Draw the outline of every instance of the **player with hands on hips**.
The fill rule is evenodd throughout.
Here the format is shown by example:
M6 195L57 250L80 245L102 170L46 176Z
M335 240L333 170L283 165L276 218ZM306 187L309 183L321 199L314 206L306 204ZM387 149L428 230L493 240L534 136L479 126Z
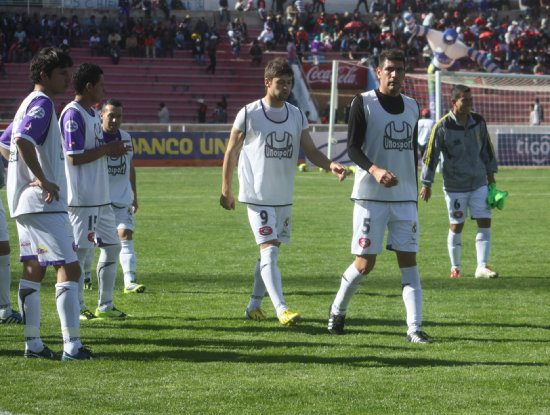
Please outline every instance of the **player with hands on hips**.
M417 125L419 117L418 103L413 99L400 93L405 77L405 58L402 50L390 49L382 52L376 72L380 82L380 88L357 95L352 101L348 126L348 153L351 160L357 165L354 186L351 198L354 202L353 223L354 229L350 252L356 257L343 274L340 287L329 309L328 332L338 335L345 334L345 317L351 300L364 278L374 267L377 256L383 249L384 235L388 229L387 249L395 251L401 274L402 297L405 305L407 329L406 341L416 343L430 343L427 334L421 330L423 298L416 258L419 231L417 205Z
M469 210L471 218L477 220L478 228L476 237L477 267L475 273L475 278L495 278L499 275L487 265L491 246L491 210L488 203L488 183L495 183L494 175L498 170L496 157L484 118L479 114L472 111L473 100L470 88L464 85L455 85L451 91L452 110L436 123L429 140L423 160L421 179L423 185L419 196L428 203L432 195L431 186L434 182L435 172L441 154L441 164L444 191L449 217L450 227L448 235L448 250L451 262L451 278L459 278L462 272L461 265L462 231Z
M263 98L249 104L240 110L233 125L223 164L221 206L229 211L235 209L235 199L231 190L233 173L238 161L239 192L238 201L247 205L249 221L257 243L260 248L260 255L254 271L254 286L250 301L245 313L246 318L260 321L267 320L261 308L263 298L267 290L281 324L288 326L298 323L302 318L299 314L290 310L284 300L281 275L277 263L280 244L290 242L293 195L300 146L311 163L330 171L341 181L347 176L345 167L328 159L315 145L310 135L308 121L301 110L287 102L293 85L294 76L292 68L286 60L279 58L269 62L265 69L264 84L267 92Z
M63 340L63 354L60 360L89 360L99 358L82 345L80 338L78 283L80 275L80 266L74 250L74 240L67 210L67 190L61 145L62 139L52 99L56 96L64 93L70 82L70 68L73 62L69 55L59 49L48 47L39 51L32 59L30 69L34 89L23 101L16 113L12 127L7 186L8 203L11 216L16 220L20 246L20 258L24 266L23 274L19 287L19 304L24 319L25 357L59 360L60 356L44 345L40 336L41 314L40 290L47 266L52 265L56 269L57 281L55 288L56 305L61 324Z

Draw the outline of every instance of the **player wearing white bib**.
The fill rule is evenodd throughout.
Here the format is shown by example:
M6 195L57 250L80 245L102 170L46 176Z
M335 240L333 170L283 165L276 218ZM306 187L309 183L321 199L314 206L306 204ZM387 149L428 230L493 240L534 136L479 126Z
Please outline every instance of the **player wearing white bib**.
M57 272L56 301L63 337L63 350L62 360L86 360L98 358L82 345L80 338L80 329L78 299L78 283L80 268L73 246L74 241L67 211L67 190L64 171L60 132L52 98L64 92L69 85L72 60L69 55L56 48L43 48L31 61L31 78L35 88L21 104L14 118L11 139L7 187L8 204L11 216L16 220L21 244L29 244L22 251L32 254L23 259L25 270L19 286L19 302L23 317L26 348L24 356L30 358L60 359L58 355L45 346L40 337L40 288L48 265L54 266Z
M6 214L2 203L0 200L0 324L19 324L23 321L20 314L12 308L10 298L10 286L11 282L10 261L10 248L9 241L8 224L6 218ZM13 124L10 124L0 137L0 152L5 159L9 161L9 152L12 128ZM0 163L0 188L5 185L5 179L4 166Z
M418 105L415 100L400 93L405 75L405 59L402 51L394 49L382 52L376 72L380 82L380 89L357 95L352 102L348 127L348 154L357 167L352 199L355 203L353 219L354 231L351 252L357 257L343 274L340 288L329 310L328 330L332 334L344 334L345 318L348 306L363 279L374 267L377 254L382 251L385 232L388 228L387 249L396 251L397 261L401 271L402 295L406 310L408 327L406 341L418 343L429 343L427 336L421 329L422 317L422 291L416 259L418 244L417 184L416 180L417 158L417 124L419 116Z
M233 173L238 161L239 191L238 201L247 204L249 221L257 243L260 248L260 257L255 267L253 292L245 314L246 318L260 321L267 320L261 308L263 298L267 289L280 323L286 326L294 325L302 319L300 315L289 310L283 295L281 275L277 265L280 243L288 243L290 239L291 225L291 215L295 175L299 151L301 146L309 160L318 166L330 171L342 181L346 176L345 167L328 159L315 146L310 136L308 122L301 110L286 102L293 86L293 73L292 68L285 59L278 58L267 63L265 70L264 82L266 89L265 97L246 106L239 112L233 125L223 164L221 206L228 210L235 210L235 200L231 190Z
M135 169L133 165L133 148L132 139L129 133L120 129L123 115L123 106L117 99L110 99L103 105L100 115L102 122L103 135L106 143L113 141L121 141L127 144L128 150L127 154L117 157L107 157L111 202L115 215L118 234L122 247L119 257L124 276L124 293L141 293L145 291L146 286L136 283L135 279L136 265L136 256L133 243L134 215L138 208L136 180Z
M104 142L100 116L92 106L104 98L104 78L102 69L94 64L84 63L79 66L73 75L73 85L76 95L74 100L65 107L60 117L60 127L64 137L63 146L65 157L65 170L68 187L68 197L69 215L73 228L78 258L83 271L79 284L80 319L85 320L93 320L97 318L123 318L127 315L114 307L113 296L118 256L121 248L116 229L115 217L111 205L107 164L107 157L118 157L127 153L127 149L124 143L120 141ZM98 288L99 294L98 306L94 314L84 304L84 283L93 261L95 243L101 248L97 267Z
M421 157L424 155L426 147L428 143L431 132L436 122L430 118L431 115L429 109L425 108L422 112L422 118L418 122L418 145Z
M494 176L498 169L495 155L485 121L481 115L471 111L473 102L470 89L463 85L455 85L451 91L452 110L438 122L432 132L424 158L421 179L423 186L419 194L427 203L431 197L431 186L434 180L435 171L441 153L442 158L441 162L445 197L448 209L450 226L448 237L448 249L451 262L451 278L459 278L461 274L460 264L462 241L462 232L469 208L471 218L477 220L478 228L476 237L477 267L475 273L475 278L495 278L499 275L487 265L491 246L491 210L488 204L488 183L496 183Z

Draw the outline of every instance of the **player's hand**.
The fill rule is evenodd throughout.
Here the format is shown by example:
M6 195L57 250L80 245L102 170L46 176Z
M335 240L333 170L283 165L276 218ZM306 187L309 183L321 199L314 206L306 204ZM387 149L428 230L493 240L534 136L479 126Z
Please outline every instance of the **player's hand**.
M431 197L431 188L430 188L423 186L420 191L420 197L427 202L428 202Z
M221 195L220 198L220 204L224 209L229 210L234 210L235 208L235 200L232 194L230 192L227 196Z
M30 186L37 186L41 188L45 192L45 196L44 201L47 203L51 203L54 199L59 201L59 186L52 182L46 180L42 181L36 178L33 182L29 183Z
M375 180L384 187L389 188L397 185L398 181L397 177L391 172L382 168L372 166L375 168L371 169L370 174L374 176Z
M134 199L132 202L132 208L134 213L136 213L138 209L138 204L137 199Z
M346 178L347 174L346 167L338 163L332 162L331 161L330 168L331 172L337 177L339 178L339 181L342 181Z
M113 141L106 144L105 145L105 155L111 157L119 157L123 155L127 154L128 151L125 142L121 141Z

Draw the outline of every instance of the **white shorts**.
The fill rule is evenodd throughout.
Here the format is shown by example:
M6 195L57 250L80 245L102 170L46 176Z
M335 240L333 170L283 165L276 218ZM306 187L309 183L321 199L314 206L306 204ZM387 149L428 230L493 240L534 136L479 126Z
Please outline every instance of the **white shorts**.
M445 192L445 198L449 215L449 220L451 224L459 224L465 222L469 210L471 219L491 218L492 216L491 210L487 202L488 192L488 186L485 185L471 192L466 192L462 193L456 192Z
M0 199L0 241L9 241L8 222L7 224L6 214L4 209L3 204ZM4 168L1 165L0 168Z
M129 230L133 232L134 230L134 211L132 206L122 207L118 207L113 205L112 207L115 217L115 221L118 229L125 229Z
M254 234L257 245L274 240L283 243L289 243L291 230L291 219L292 205L279 207L248 205L248 214L250 225Z
M16 218L21 247L20 260L37 259L41 266L70 264L77 261L76 250L72 227L67 214L65 213L52 213L48 214L29 214L20 216Z
M383 250L384 235L387 227L388 232L386 249L390 250L408 252L418 252L418 246L419 225L417 207L415 203L389 203L366 201L355 201L353 220L354 232L351 247L351 253L355 255L378 254Z
M73 227L74 237L77 248L91 248L101 243L109 245L114 245L120 243L116 229L115 215L110 205L95 207L69 207L69 217Z

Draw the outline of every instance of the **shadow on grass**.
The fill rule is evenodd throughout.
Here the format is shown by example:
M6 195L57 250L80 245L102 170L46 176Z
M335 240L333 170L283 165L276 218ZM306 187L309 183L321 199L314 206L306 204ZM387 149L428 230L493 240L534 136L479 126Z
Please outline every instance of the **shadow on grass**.
M405 368L420 367L450 367L483 366L497 366L508 367L512 366L523 367L546 367L550 365L543 363L504 361L467 361L447 359L409 357L384 357L366 354L358 356L336 356L332 357L305 355L288 353L281 354L251 353L227 351L197 350L193 347L203 347L200 343L196 345L189 344L182 349L171 349L159 351L136 352L132 351L122 351L108 354L110 359L125 361L179 361L201 363L216 362L262 364L318 364L343 366L341 365L372 367L401 367Z

